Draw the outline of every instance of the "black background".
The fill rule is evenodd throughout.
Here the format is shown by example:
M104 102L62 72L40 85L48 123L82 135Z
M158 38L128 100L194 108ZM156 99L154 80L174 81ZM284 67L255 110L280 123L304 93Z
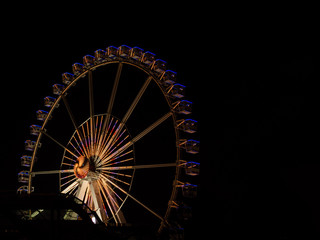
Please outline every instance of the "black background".
M19 21L3 31L2 60L2 149L1 170L3 177L1 191L15 190L17 186L17 171L24 141L28 133L28 127L34 119L34 112L40 107L43 96L51 91L51 85L59 80L62 72L71 71L71 65L97 49L112 45L119 46L123 44L140 47L155 53L170 64L170 69L178 72L182 83L188 86L188 96L194 103L195 112L192 118L199 119L201 134L201 177L198 203L194 210L193 229L192 233L202 240L212 235L218 239L228 239L243 237L250 239L316 239L320 238L319 205L319 166L317 119L318 103L319 53L312 28L306 24L285 19L281 22L257 21L257 15L244 21L242 16L229 20L209 15L195 19L191 13L175 19L170 15L166 21L162 21L163 14L156 16L144 15L137 20L136 14L132 11L129 19L117 24L123 18L110 16L100 19L103 11L89 15L60 8L53 16L47 16L48 10L38 13L13 14Z

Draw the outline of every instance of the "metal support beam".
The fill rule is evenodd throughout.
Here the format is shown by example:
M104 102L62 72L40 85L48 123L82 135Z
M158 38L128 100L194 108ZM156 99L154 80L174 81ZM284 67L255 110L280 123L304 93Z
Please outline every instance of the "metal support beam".
M163 164L158 164L140 165L129 166L111 167L105 167L97 168L100 170L119 170L136 169L150 169L154 168L171 167L175 167L178 165L175 163L167 163Z
M89 97L90 113L90 114L91 119L94 115L94 99L93 88L93 84L92 71L90 70L88 71L89 85Z
M66 170L56 170L46 171L42 171L32 172L30 173L32 176L33 177L37 175L46 175L51 174L66 173L72 173L75 171L72 169L68 169Z
M105 212L103 203L102 198L100 193L99 188L96 181L90 181L89 184L91 195L95 208L96 209L94 209L99 217L100 217L101 221L105 222L107 221L107 217L106 212Z
M66 95L61 95L62 98L65 106L69 115L70 118L72 122L75 129L76 131L78 127L78 126L76 122L73 114L70 107L68 102L65 96Z

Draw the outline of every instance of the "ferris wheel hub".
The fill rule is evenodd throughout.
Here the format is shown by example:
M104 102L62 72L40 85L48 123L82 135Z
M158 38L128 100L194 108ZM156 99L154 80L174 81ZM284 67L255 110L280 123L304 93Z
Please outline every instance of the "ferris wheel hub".
M98 173L96 171L96 167L94 162L95 156L91 156L89 159L86 157L81 155L81 156L78 157L76 161L77 161L75 165L74 166L74 173L77 178L81 179L88 178L93 179L97 178Z

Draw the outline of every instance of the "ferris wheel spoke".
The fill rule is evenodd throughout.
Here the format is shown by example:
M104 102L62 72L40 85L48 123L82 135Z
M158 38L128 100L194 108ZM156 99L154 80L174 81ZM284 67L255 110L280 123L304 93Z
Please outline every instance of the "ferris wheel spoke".
M72 191L79 185L80 180L76 178L74 178L72 179L66 183L60 186L62 187L67 184L71 182L72 181L74 181L74 182L72 183L68 186L62 191L61 192L61 193L66 194L67 194ZM76 180L75 182L74 180Z
M122 139L121 138L122 136L127 130L125 128L123 132L122 130L122 132L119 136L120 131L117 129L116 133L115 131L115 136L112 138L110 142L111 142L110 146L109 147L110 150L117 142L117 144L115 147L116 148L124 142L129 136L129 135L124 136L124 138ZM120 139L122 140L119 143L118 142Z
M93 135L94 133L93 142L94 140L93 149L93 155L97 156L97 152L99 147L100 137L104 134L101 134L101 126L103 118L103 116L102 117L101 115L100 120L100 122L98 117L96 117L94 125L94 131Z
M101 192L107 204L107 206L117 225L118 222L114 212L111 206L110 200L109 199L106 195L105 191L102 190L106 190L101 184L99 180L98 183L98 184L101 190ZM108 196L110 195L107 192Z
M103 123L102 129L102 133L105 133L108 128L109 131L111 125L110 120L111 114L113 107L115 98L117 91L120 78L122 70L123 65L124 64L120 62L118 66L117 71L114 82L107 110L106 116ZM97 151L99 151L102 143L102 147L107 136L107 134L103 134L105 135L101 138L99 138L99 142L97 147ZM109 136L107 139L112 135L110 133ZM113 119L111 119L111 123L112 122ZM100 126L101 128L101 123Z
M125 201L109 186L110 185L101 179L99 179L98 183L101 189L101 191L107 203L109 210L111 213L117 225L118 221L121 225L121 223L126 223L126 221L123 214L120 209L119 204L117 200L117 198L119 199L122 204Z
M54 138L47 133L48 132L42 131L42 133L58 145L62 148L64 149L69 153L75 157L78 158L78 156L67 148L62 144Z
M89 158L90 154L89 155L89 150L87 136L85 132L86 132L84 127L84 123L82 126L81 124L81 128L82 132L80 132L80 127L78 128L76 132L77 132L77 135L79 139L81 146L81 147L83 150L87 158ZM88 123L89 122L86 122L86 126Z
M88 75L89 81L88 79L89 84L89 88L88 86L89 92L89 96L90 114L90 138L91 136L90 143L90 149L91 155L93 155L94 147L93 143L94 135L94 118L93 120L94 114L94 101L93 86L92 71L90 70L88 71Z
M67 110L69 116L72 122L75 129L76 131L78 127L78 126L75 119L70 107L68 102L65 96L66 95L61 95L62 99Z
M73 169L68 169L64 170L54 170L44 171L40 171L32 172L31 174L32 176L41 175L55 174L64 173L73 173Z
M135 159L132 157L130 158L129 158L115 162L115 160L118 158L115 158L111 160L110 160L102 165L103 167L107 167L112 165L116 165L124 162L132 161ZM133 150L129 151L127 152L129 153L133 151Z
M104 171L102 171L108 175L113 174L111 175L116 175L129 178L132 178L132 175L119 173L118 172Z
M66 95L61 95L62 98L65 106L67 110L69 116L73 124L75 130L82 146L84 148L85 148L83 144L83 142L84 136L83 138L81 131L80 133L79 128L72 112L68 102L65 96Z
M106 171L113 170L120 170L137 169L145 169L162 168L171 167L175 167L178 165L175 163L165 163L163 164L157 164L139 165L126 166L112 167L107 166L105 167L99 167L98 170Z
M129 150L131 151L128 151L120 155L119 155L113 159L115 160L125 156L131 153L133 153L133 150ZM121 163L119 162L115 162L112 164ZM129 158L131 159L127 159L129 160L133 160L133 158Z
M115 98L119 82L122 70L123 64L120 62L118 66L118 67L112 91L110 98L108 107L107 112L109 114L111 114Z
M103 222L106 222L108 217L107 216L106 212L104 210L104 205L101 194L99 188L98 183L95 181L90 181L89 184L90 191L94 206L94 209L100 218Z
M102 176L103 179L108 182L116 188L125 194L137 203L143 207L151 213L162 221L162 222L166 220L154 211L148 207L140 201L119 186L115 183L109 179L104 176Z
M88 181L82 181L79 183L79 187L76 193L76 197L80 199L80 200L85 202L86 204L85 199L86 195L87 197L87 193L89 188Z
M108 144L105 149L101 155L102 160L104 158L118 149L119 149L119 148L125 141L130 136L128 135L125 137L119 142L118 142L120 138L122 135L122 133L120 137L119 135L119 137L115 139L113 138L109 141L111 141L111 144ZM114 145L117 143L117 144L115 147Z
M73 148L79 155L79 156L83 154L83 150L80 148L80 149L82 153L79 152L78 148L77 148L73 145L71 141L69 143ZM73 161L76 161L72 159L70 159ZM78 146L79 146L79 145L78 144Z
M94 156L97 152L97 149L99 137L101 128L99 127L98 126L99 118L97 117L95 122L94 131L94 141L93 150L93 154ZM100 127L101 125L101 124L103 117L101 117L100 122Z
M79 156L82 155L88 156L87 155L86 151L85 153L85 148L83 144L83 141L79 138L79 141L78 141L76 136L74 134L73 136L70 141L71 142L69 142L72 147L79 153L79 149L81 151L81 155L80 153ZM72 144L72 141L76 141L75 142L77 146L77 147ZM78 138L79 136L77 133Z
M158 126L171 116L172 116L173 113L170 111L152 124L147 128L144 130L130 141L121 147L116 150L116 151L109 155L105 158L105 163L109 162L109 160L110 160L117 156L127 149L142 138L149 133Z
M60 178L60 180L62 180L67 179L71 177L74 177L74 174L70 174L68 175ZM71 169L70 168L70 172L72 170L73 173L73 169Z
M115 162L115 160L123 157L133 152L133 150L130 150L126 152L111 159L103 158L102 159L97 166L98 168L102 166L108 166L117 164L133 160L135 159L133 157L125 159Z
M117 71L114 82L111 94L108 105L106 118L105 118L103 126L103 130L104 132L109 123L111 114L112 112L113 107L115 98L117 91L120 78L122 70L123 65L124 64L120 62L118 66Z
M112 176L106 172L102 172L103 175L105 175L105 177L112 179L115 181L117 181L126 185L130 186L130 181L128 182L124 181Z
M107 163L113 160L113 158L117 156L133 145L133 143L135 142L131 141L127 143L116 151L111 154L104 159L104 163Z
M172 112L169 112L163 116L148 127L135 137L134 137L132 141L134 142L134 143L138 141L143 137L149 133L158 126L162 123L168 118L171 116L172 116Z
M106 155L104 154L108 154L108 152L112 152L113 151L109 149L121 138L121 137L126 130L125 130L119 135L119 127L115 130L114 130L117 124L118 120L117 120L114 125L108 137L104 143L103 143L102 147L101 151L102 150L99 154L101 157L102 158Z
M145 82L137 95L132 103L130 107L123 118L121 122L124 124L125 124L131 115L136 106L143 95L149 84L152 79L152 78L150 75Z
M79 179L77 178L74 176L74 177L61 185L61 187L65 186L65 185L69 184L74 181L77 181Z
M90 118L93 118L94 114L94 100L93 87L93 83L92 72L90 69L88 72L88 76L89 88L88 86L89 92L89 98L90 114Z
M111 185L109 184L102 178L99 179L101 186L105 189L107 189L111 191L113 193L111 194L117 197L118 200L119 198L120 202L124 202L124 199L118 195Z
M124 136L122 140L121 138L124 132L126 132L126 130L125 130L116 138L112 137L104 146L100 152L99 153L100 160L97 162L97 166L99 166L108 163L108 162L114 160L108 156L115 154L114 153L121 147L119 146L124 146L126 142L124 142L128 139L129 135ZM118 135L115 131L114 135ZM116 146L113 145L117 144L116 145Z

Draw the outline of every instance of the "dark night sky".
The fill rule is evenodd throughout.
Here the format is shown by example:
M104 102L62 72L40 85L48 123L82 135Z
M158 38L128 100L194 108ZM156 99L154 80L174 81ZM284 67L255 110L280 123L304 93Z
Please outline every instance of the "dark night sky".
M2 92L3 116L9 127L5 129L1 169L6 179L0 190L15 190L17 169L25 138L28 134L28 127L31 123L43 97L49 93L51 84L60 79L60 73L71 70L71 65L87 54L92 54L94 50L112 45L119 46L123 44L140 47L155 53L170 64L170 68L181 74L184 78L181 82L189 86L188 95L195 104L196 111L193 118L200 120L201 136L201 171L199 204L195 211L195 228L202 232L210 232L219 239L230 239L235 236L244 236L248 239L314 239L320 237L319 200L320 167L315 138L317 134L316 130L317 96L316 84L319 78L319 51L307 30L300 33L297 29L285 24L274 28L266 23L246 26L230 24L208 27L214 35L209 34L196 28L188 28L189 21L180 26L177 20L166 26L167 31L152 31L141 34L128 36L115 34L107 25L103 28L90 28L86 25L80 30L76 30L80 25L72 22L43 26L36 18L16 26L16 32L8 38L3 56L11 63L2 78L6 91ZM3 97L7 91L11 93L10 97Z

